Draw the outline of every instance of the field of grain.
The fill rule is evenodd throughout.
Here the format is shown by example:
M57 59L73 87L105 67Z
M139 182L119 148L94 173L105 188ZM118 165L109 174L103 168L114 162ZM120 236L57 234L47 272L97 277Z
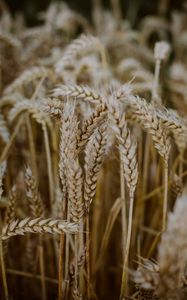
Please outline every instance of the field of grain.
M4 2L0 3L0 300L39 300L119 300L132 299L187 300L187 189L185 184L187 171L187 5L180 10L170 11L169 1L160 1L157 14L144 16L135 27L121 15L120 1L111 1L111 10L103 9L102 1L94 0L91 10L92 20L87 19L63 2L52 2L48 9L38 15L40 23L33 27L27 27L24 20L24 12L12 16Z

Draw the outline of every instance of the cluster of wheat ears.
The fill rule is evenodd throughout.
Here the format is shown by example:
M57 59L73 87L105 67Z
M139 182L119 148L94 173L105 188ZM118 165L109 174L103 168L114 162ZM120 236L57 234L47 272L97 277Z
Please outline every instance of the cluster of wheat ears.
M173 11L169 20L161 14L144 18L137 31L132 28L127 20L122 20L117 0L112 2L112 12L103 11L99 1L93 1L93 25L63 3L54 3L40 16L42 25L30 28L25 27L23 15L16 15L12 18L6 6L1 2L0 40L0 191L0 299L55 299L62 300L157 299L168 300L187 299L187 194L184 183L187 175L187 59L185 55L187 50L187 23L186 12Z

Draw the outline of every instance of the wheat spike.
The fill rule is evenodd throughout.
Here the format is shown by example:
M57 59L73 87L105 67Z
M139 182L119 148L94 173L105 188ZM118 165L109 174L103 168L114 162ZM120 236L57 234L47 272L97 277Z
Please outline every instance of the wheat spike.
M31 171L30 167L27 167L25 172L27 191L27 196L29 200L29 205L31 210L31 214L33 218L36 218L42 216L43 212L43 209L39 193L37 188L36 181L32 173L32 169Z
M70 205L70 218L71 218L73 222L79 222L82 216L83 216L84 210L82 199L82 193L83 183L82 170L79 164L76 160L73 160L69 159L68 162L67 182L68 188L68 197Z
M42 108L42 104L41 103L37 101L33 101L26 99L25 99L20 102L16 103L13 108L9 111L9 115L8 116L9 122L13 122L20 114L26 111L27 112L33 117L33 119L43 127L45 127L47 124L49 128L50 126L51 128L51 122L47 114L47 113L44 112Z
M174 201L179 197L182 195L183 188L183 184L181 178L176 174L175 173L172 177L172 181L170 189L171 195L171 199Z
M177 112L171 109L165 109L163 110L158 110L157 115L158 113L158 116L161 120L165 128L170 131L173 135L179 150L179 151L183 152L185 149L187 144L186 140L186 136L187 128L183 120L178 114Z
M91 115L85 120L79 133L78 140L78 148L82 148L86 143L87 142L94 131L102 122L106 121L107 111L107 106L104 104L100 105L98 105Z
M74 223L69 223L69 222L50 218L48 219L44 219L38 218L34 219L28 218L24 218L26 219L12 221L11 223L4 226L2 232L2 237L1 235L2 240L5 240L13 236L19 235L23 235L26 233L43 233L60 234L65 233L72 234L78 232L78 225Z
M115 132L116 130L116 135L118 142L119 146L120 158L123 164L124 176L126 180L129 189L132 197L136 188L138 177L138 169L136 157L136 145L133 141L132 143L130 132L127 126L124 115L119 119L115 114L114 118L116 123Z
M52 116L56 117L60 117L63 111L64 105L64 104L61 100L53 98L47 98L49 99L44 99L41 104L41 109L45 112Z
M18 89L25 84L29 84L28 83L33 81L44 76L48 74L48 70L46 68L42 67L33 67L30 69L26 70L7 87L4 91L4 96L5 94L9 94L11 93Z
M98 38L90 35L86 35L82 34L81 36L74 40L70 44L66 49L64 54L62 58L56 63L56 67L55 68L57 73L60 74L65 68L73 66L77 57L77 56L81 55L86 52L92 52L96 50L100 50L101 46L101 44Z
M131 106L132 110L135 115L137 121L140 122L143 127L151 134L155 147L158 151L160 155L164 160L164 161L167 165L170 149L170 140L164 127L163 126L162 121L158 118L156 110L153 105L149 104L143 99L139 97L129 97L128 100L129 105Z
M75 112L75 108L73 104L68 102L67 102L64 107L63 115L61 116L60 141L60 153L59 172L62 186L63 190L63 198L66 199L67 197L67 184L66 180L67 176L68 161L68 157L74 158L76 151L77 147L78 125L77 118Z
M96 189L97 180L99 171L100 171L103 162L106 146L107 137L106 128L107 130L106 124L102 124L100 128L96 130L87 145L85 149L85 175L84 190L84 194L85 208L88 212L91 203L95 195Z
M98 93L88 86L74 85L60 85L53 90L52 95L55 97L71 97L75 99L79 99L93 103L100 104L104 102L102 96Z
M16 206L17 190L16 185L13 185L13 186L10 191L9 194L8 201L8 205L5 216L4 223L4 224L8 224L9 223L14 219L15 219L15 210Z

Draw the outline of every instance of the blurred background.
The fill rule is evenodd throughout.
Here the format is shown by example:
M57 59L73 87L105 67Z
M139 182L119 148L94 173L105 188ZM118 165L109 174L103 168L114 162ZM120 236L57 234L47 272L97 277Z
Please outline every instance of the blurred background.
M122 16L126 18L130 21L132 25L136 27L138 25L138 21L147 15L162 14L169 18L171 10L179 10L187 8L187 2L182 0L119 0L68 0L66 1L62 1L67 3L69 7L85 16L89 20L91 19L92 11L93 4L97 2L101 4L105 9L110 9L117 3L115 2L119 3ZM24 12L25 17L28 27L39 23L37 16L38 12L45 11L51 2L54 2L54 0L23 0L19 1L5 0L3 5L7 5L11 11L13 15L19 12ZM55 0L55 2L63 2L59 0Z

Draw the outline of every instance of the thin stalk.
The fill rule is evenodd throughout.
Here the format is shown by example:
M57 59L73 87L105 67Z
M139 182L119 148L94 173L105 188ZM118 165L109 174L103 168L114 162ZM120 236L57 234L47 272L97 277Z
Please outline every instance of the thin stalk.
M103 236L100 249L99 256L99 257L96 264L95 265L94 274L98 270L103 261L105 254L109 241L111 233L112 230L116 221L116 220L122 209L122 205L123 199L119 198L117 198L114 203L110 211L107 222L105 230Z
M63 233L60 237L59 255L58 270L58 300L62 300L63 298L63 264L64 248L64 235Z
M19 131L22 124L24 117L23 119L23 114L19 119L15 128L14 129L13 133L12 133L9 141L6 145L3 150L0 158L0 162L4 161L7 157L9 151L13 143L18 132Z
M6 272L7 273L13 275L19 276L27 278L29 278L33 279L33 274L28 272L12 269L8 269L7 267ZM53 278L45 277L44 276L45 281L46 281L53 284L57 285L58 284L58 280ZM41 275L36 275L35 274L34 279L41 280Z
M8 300L9 297L8 292L8 288L6 274L6 270L4 260L3 248L1 236L0 239L0 255L1 269L3 286L5 299ZM2 217L0 214L0 226L2 232Z
M120 20L121 18L121 12L119 0L111 0L111 4L114 16L117 20Z
M164 194L163 211L163 217L162 226L162 230L165 231L166 227L167 218L167 214L168 198L168 163L165 163L164 170Z
M26 124L28 133L29 145L31 156L32 169L35 177L37 181L38 178L37 173L36 153L34 143L34 141L32 129L30 119L28 114L26 114Z
M78 250L79 246L78 239L78 234L76 234L75 237L75 291L79 290L78 289L78 252L79 248Z
M123 300L127 291L127 287L128 275L128 271L129 255L131 242L132 228L133 220L133 216L134 198L134 192L130 191L130 202L129 211L128 224L127 239L125 251L124 258L123 268L122 279L120 296L120 300Z
M184 151L181 151L180 155L179 168L179 174L180 178L181 178L183 171L183 163Z
M49 140L47 129L45 124L43 124L42 129L43 127L44 139L45 147L47 163L48 174L49 186L50 202L50 203L52 207L53 199L53 183L52 166L50 151Z
M86 290L87 298L88 300L92 299L90 297L90 231L89 218L89 214L87 214L86 219Z
M44 261L43 249L42 245L39 245L39 257L40 271L41 275L42 291L42 300L46 300L47 298L47 294L45 280L45 276ZM40 244L41 242L41 236L40 238Z
M122 243L123 255L125 252L124 250L126 246L127 232L127 214L126 210L125 195L125 182L123 168L122 162L120 165L120 185L122 204L121 210L121 214L122 232ZM123 259L124 261L124 256Z
M98 34L100 29L101 30L102 14L102 7L101 0L92 0L92 10L93 14L92 15L95 26L95 29L96 27Z
M84 251L84 233L83 235L84 230L84 226L83 217L80 222L80 226L79 239L79 256L81 256ZM79 286L81 292L83 290L84 282L84 271L81 267L79 275Z
M66 234L65 251L65 300L69 299L68 298L69 288L69 250L70 238L69 234ZM67 220L69 223L70 219L69 208L69 203L67 203Z
M92 219L92 226L91 241L92 253L91 260L92 272L93 270L92 276L94 276L95 272L95 267L97 259L99 248L100 250L100 246L98 243L98 233L100 224L101 216L101 210L100 205L101 207L101 202L100 200L103 192L104 182L104 177L106 181L107 175L107 167L105 171L103 167L99 175L98 182L96 190L96 194L95 198L93 202Z
M156 61L155 68L154 80L153 84L152 95L152 100L155 100L155 98L157 99L158 94L159 78L160 73L161 61L157 59Z
M2 240L0 237L0 253L1 269L2 276L3 286L5 299L7 300L9 299L8 290L7 282L6 273L5 265L4 260L3 248L2 244Z

